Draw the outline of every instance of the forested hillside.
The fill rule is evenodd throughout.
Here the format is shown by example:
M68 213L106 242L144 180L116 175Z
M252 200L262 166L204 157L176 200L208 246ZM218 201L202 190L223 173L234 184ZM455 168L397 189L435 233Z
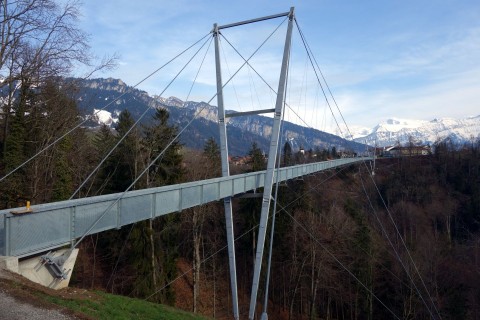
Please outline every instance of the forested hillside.
M373 181L365 166L353 166L292 181L280 187L277 210L269 298L269 316L275 319L429 319L476 319L479 315L480 284L478 279L480 179L479 142L459 150L447 142L438 143L433 156L379 159ZM231 318L227 255L224 228L223 205L218 203L195 208L150 222L129 226L120 230L93 236L83 243L79 262L75 271L75 286L99 288L113 292L146 298L223 319ZM239 289L241 310L247 310L250 291L260 206L259 199L239 199L234 201L236 245ZM201 179L218 175L218 148L212 139L202 153L188 152L183 155L184 179ZM257 170L265 166L261 153L252 145L252 163L235 170ZM308 161L308 156L287 154L282 161ZM263 288L259 296L263 298Z
M477 140L460 148L447 141L438 143L432 156L379 159L373 179L363 164L290 181L279 188L268 312L276 319L392 319L424 319L435 318L450 319L476 319L479 315L478 257L480 201L480 144ZM27 200L38 203L124 191L220 176L218 147L214 139L208 140L201 151L187 149L177 142L158 157L178 129L168 124L169 113L163 109L158 110L148 125L132 128L134 118L124 110L114 131L104 126L97 133L79 128L60 140L79 120L74 101L66 88L60 88L55 81L46 81L43 87L24 87L18 99L12 101L12 111L2 121L0 172L2 177L19 167L0 184L1 208L23 206ZM72 284L79 287L95 288L170 304L218 318L229 318L231 313L223 206L217 202L176 214L88 237L82 242ZM260 206L259 199L236 199L234 203L237 261L241 310L247 310L250 291ZM339 156L335 150L315 150L304 154L293 153L288 144L283 147L282 164L289 165ZM261 150L252 143L249 164L232 167L232 173L263 169L265 163Z
M438 142L430 156L379 159L373 176L370 163L342 168L294 180L279 186L268 307L270 319L480 319L480 143L478 139L460 148L448 141ZM0 34L3 40L0 54L0 209L24 206L27 201L35 204L165 185L220 176L219 149L213 137L192 150L176 141L166 148L179 131L166 109L158 108L143 125L133 126L136 120L128 110L122 110L115 128L102 127L96 131L89 130L77 107L78 87L64 81L79 64L88 69L86 78L99 69L111 65L108 59L96 66L88 49L87 36L77 27L79 10L76 0L61 6L54 0L35 1L3 1ZM93 288L168 304L221 319L231 319L231 307L223 203L210 204L86 237L82 242L71 285L81 288ZM249 301L261 198L246 198L233 200L239 297L242 318L246 317ZM287 143L280 158L283 166L338 157L336 149L294 152ZM266 165L258 140L252 142L251 146L247 163L231 167L233 173L261 170ZM259 301L263 301L265 272L260 283ZM201 132L210 132L213 127L204 122Z
M437 143L431 156L379 159L373 181L365 166L354 166L290 181L279 189L269 299L269 314L276 319L392 319L431 319L476 319L479 315L480 284L478 278L480 194L480 142L476 141L461 148L446 141ZM7 129L2 136L0 168L2 177L44 149L42 153L2 181L0 191L2 208L23 206L27 200L37 203L123 191L127 188L136 189L220 176L218 147L213 138L208 140L201 151L187 149L175 142L158 160L157 157L178 130L168 124L169 113L160 108L148 124L130 129L135 121L128 111L122 111L115 131L103 126L97 133L79 128L63 139L58 139L78 122L76 107L69 93L51 81L41 88L26 88L13 105L13 112L1 120ZM223 208L218 202L158 219L87 237L80 246L80 255L73 273L72 286L95 288L170 304L217 318L230 318L231 308ZM236 199L234 203L237 262L241 311L248 308L260 206L259 199ZM335 150L319 150L295 154L287 143L282 152L282 166L337 157ZM250 152L250 163L232 167L232 173L263 169L265 163L261 150L253 143Z

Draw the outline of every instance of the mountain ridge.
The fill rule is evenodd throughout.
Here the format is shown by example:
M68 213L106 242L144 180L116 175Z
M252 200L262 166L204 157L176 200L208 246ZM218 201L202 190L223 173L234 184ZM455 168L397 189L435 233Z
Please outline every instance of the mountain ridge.
M97 111L97 123L105 123L111 126L115 124L115 115L127 108L136 120L148 109L145 123L149 122L156 108L161 107L167 109L170 114L170 123L180 128L185 127L189 121L193 119L192 124L185 131L180 141L189 147L201 149L208 138L213 137L218 141L217 107L201 102L189 101L185 102L175 97L168 97L150 96L147 92L130 87L121 80L112 78L104 79L103 78L86 80L73 79L77 82L78 92L76 98L78 104L85 114L91 114ZM259 115L229 118L227 124L228 128L227 132L229 144L229 154L234 155L244 155L248 153L252 143L256 142L263 151L268 151L271 132L273 122L272 118ZM335 147L339 150L346 149L361 152L366 148L360 143L349 141L338 136L311 128L304 127L284 121L282 141L292 141L292 146L302 147L307 150L316 148L327 149ZM228 114L234 110L226 110Z

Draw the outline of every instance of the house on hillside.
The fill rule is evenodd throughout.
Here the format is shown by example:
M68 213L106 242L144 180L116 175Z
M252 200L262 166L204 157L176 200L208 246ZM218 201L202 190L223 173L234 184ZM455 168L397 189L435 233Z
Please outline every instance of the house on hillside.
M405 156L417 156L422 155L422 156L431 154L431 148L428 146L394 146L396 147L389 148L388 153L392 156L396 157Z
M244 157L238 156L229 156L229 163L239 166L237 165L244 165L250 162L251 162L251 156L242 156Z

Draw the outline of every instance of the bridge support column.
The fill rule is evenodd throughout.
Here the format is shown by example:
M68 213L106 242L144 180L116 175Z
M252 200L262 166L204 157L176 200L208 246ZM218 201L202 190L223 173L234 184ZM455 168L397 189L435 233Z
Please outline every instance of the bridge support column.
M284 104L287 76L287 70L289 62L294 13L294 8L292 7L288 15L289 19L286 36L282 63L276 101L270 146L268 156L267 168L265 176L264 190L258 234L256 255L255 260L249 314L249 319L252 320L255 318L255 312L263 258L265 239L267 229L269 212L272 195L274 173L277 159L277 154L279 146L279 141L281 125L283 118ZM263 309L262 320L267 318L266 308Z
M28 279L43 286L54 289L60 289L68 287L71 275L78 253L78 249L61 249L47 255L32 257L21 260L17 257L0 257L0 268L19 274ZM53 262L62 261L58 270L59 264Z
M215 39L215 56L216 70L217 92L218 116L219 128L220 146L222 170L222 176L226 177L230 176L229 170L227 137L226 130L225 113L223 95L223 85L222 80L219 47L219 38L220 32L217 24L214 25L213 35ZM235 248L234 237L233 218L231 198L229 197L224 199L225 218L228 250L230 275L232 298L232 306L234 319L238 320L239 316L237 286Z

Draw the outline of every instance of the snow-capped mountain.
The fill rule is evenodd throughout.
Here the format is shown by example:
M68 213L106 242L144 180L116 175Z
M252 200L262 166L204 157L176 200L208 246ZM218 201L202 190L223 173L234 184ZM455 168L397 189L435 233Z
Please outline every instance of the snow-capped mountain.
M356 125L349 125L348 128L344 125L340 124L340 129L337 127L334 131L335 134L350 140L363 137L366 136L372 132L372 128Z
M449 137L454 143L459 145L480 137L480 116L470 117L464 119L442 118L429 121L400 119L395 118L389 119L375 126L368 134L363 135L357 135L357 132L353 131L354 141L361 143L366 143L370 145L385 146L408 143L412 138L416 143L431 144Z

